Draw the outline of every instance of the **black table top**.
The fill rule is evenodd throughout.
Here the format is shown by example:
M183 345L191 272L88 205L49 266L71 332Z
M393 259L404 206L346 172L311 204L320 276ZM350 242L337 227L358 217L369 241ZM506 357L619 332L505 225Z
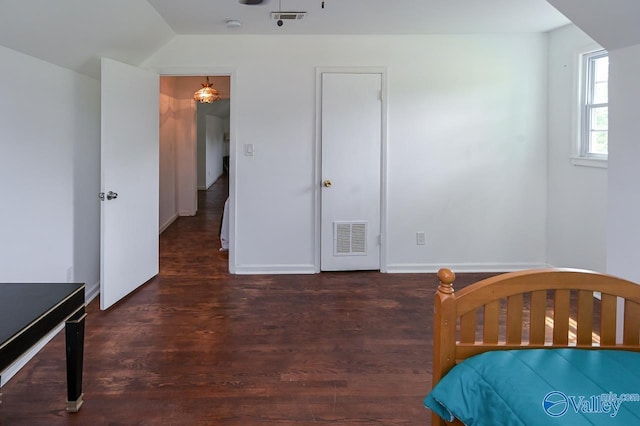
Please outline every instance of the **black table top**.
M0 283L0 347L26 327L46 314L76 293L84 288L84 284L78 283Z

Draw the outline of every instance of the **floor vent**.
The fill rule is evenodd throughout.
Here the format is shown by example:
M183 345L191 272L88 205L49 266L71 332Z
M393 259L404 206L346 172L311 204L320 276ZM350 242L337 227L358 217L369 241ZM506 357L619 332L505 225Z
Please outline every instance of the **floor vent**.
M367 254L367 243L366 239L367 233L367 222L334 222L334 256L346 256L357 255L361 256Z

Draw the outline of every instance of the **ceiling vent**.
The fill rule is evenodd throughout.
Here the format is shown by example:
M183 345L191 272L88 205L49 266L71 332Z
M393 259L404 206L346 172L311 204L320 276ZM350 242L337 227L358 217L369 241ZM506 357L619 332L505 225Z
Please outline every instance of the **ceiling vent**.
M306 12L283 11L278 11L280 12L271 12L271 18L274 20L301 20L306 16Z

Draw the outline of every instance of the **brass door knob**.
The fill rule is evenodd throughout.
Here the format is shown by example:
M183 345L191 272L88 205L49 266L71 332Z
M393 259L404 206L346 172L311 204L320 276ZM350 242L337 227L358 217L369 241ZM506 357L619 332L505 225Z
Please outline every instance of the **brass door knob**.
M329 188L327 187L331 187L332 184L330 180L326 180L323 182L323 186Z

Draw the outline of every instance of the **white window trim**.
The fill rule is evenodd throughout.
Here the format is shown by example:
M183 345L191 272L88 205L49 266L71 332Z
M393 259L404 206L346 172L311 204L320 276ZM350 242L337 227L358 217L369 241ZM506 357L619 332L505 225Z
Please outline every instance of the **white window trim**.
M585 124L582 116L584 100L586 94L584 89L585 83L586 85L584 68L585 64L583 59L584 55L596 52L605 49L601 46L596 44L591 44L575 51L574 56L574 60L577 72L574 73L574 92L573 97L574 101L573 116L573 127L571 164L575 166L579 166L599 168L608 168L608 156L596 155L583 155L582 150L582 135Z
M579 166L599 168L608 168L608 161L607 159L587 157L577 157L573 156L575 157L571 157L571 164L575 166Z

